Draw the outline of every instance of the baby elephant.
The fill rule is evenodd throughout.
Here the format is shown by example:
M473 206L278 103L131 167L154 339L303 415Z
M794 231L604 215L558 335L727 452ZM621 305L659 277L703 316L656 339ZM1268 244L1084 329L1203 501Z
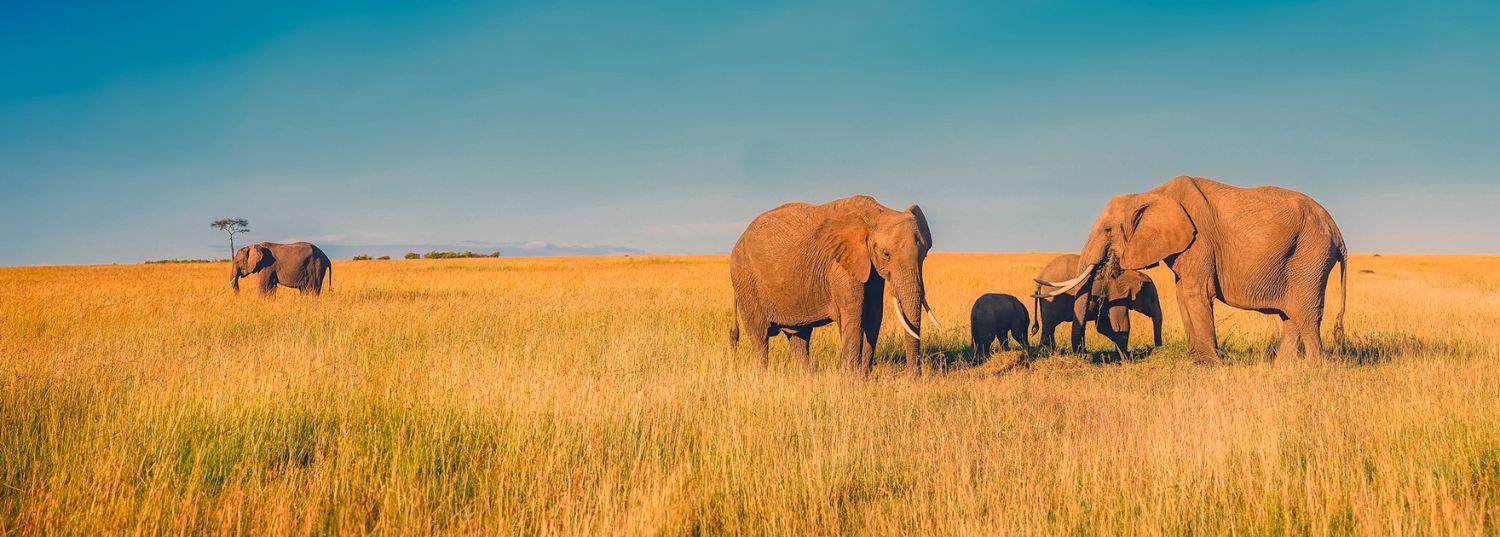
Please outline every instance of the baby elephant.
M990 353L990 344L998 337L1002 350L1009 350L1007 333L1024 347L1030 347L1026 330L1029 320L1028 312L1022 302L1012 295L991 293L981 296L975 303L971 311L971 332L976 358L987 357Z

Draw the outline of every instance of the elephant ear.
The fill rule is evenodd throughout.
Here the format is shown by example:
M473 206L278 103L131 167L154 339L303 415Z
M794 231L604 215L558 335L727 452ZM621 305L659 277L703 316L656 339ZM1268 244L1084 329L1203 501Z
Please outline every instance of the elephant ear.
M872 267L868 243L868 224L862 219L850 215L836 220L831 227L832 253L837 263L858 282L863 283L868 281Z
M247 264L251 272L258 271L270 265L275 260L265 243L259 243L249 247L248 258Z
M1130 215L1125 227L1129 232L1119 262L1121 268L1127 270L1140 270L1153 266L1167 257L1181 252L1191 245L1196 235L1195 225L1181 204L1169 198L1154 194L1144 194L1140 205Z
M932 236L925 216L921 209L918 205L914 204L906 208L906 212L914 218L918 231L923 251L928 250L932 247Z
M1109 283L1106 296L1107 300L1111 302L1128 299L1133 299L1139 287L1139 280L1131 273L1126 272L1115 278Z

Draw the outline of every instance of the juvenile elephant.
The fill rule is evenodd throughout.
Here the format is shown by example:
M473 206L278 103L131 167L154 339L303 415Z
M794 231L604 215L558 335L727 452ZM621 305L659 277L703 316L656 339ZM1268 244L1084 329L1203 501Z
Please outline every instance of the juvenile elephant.
M976 359L986 357L990 354L990 344L998 338L1002 350L1009 350L1008 335L1024 347L1030 347L1026 329L1029 317L1024 304L1014 296L1006 294L989 293L982 296L975 302L971 310L971 334Z
M1081 252L1075 276L1070 280L1041 279L1037 282L1053 289L1042 294L1051 297L1074 291L1112 259L1124 270L1140 270L1164 262L1174 273L1191 355L1200 363L1219 363L1213 314L1214 298L1234 307L1275 315L1282 319L1282 335L1277 358L1296 356L1300 347L1306 356L1323 356L1320 332L1328 277L1334 264L1340 264L1340 309L1335 322L1335 338L1341 337L1346 290L1347 251L1337 224L1320 204L1298 192L1271 186L1240 188L1203 178L1180 176L1146 193L1115 196L1100 213Z
M807 347L813 328L836 322L840 332L842 360L847 367L870 371L879 334L885 289L889 281L896 317L906 334L905 357L908 365L920 371L921 310L931 312L926 303L922 267L933 240L922 210L914 204L904 211L889 209L868 196L855 196L818 205L790 203L765 212L752 221L732 249L730 271L738 322L731 327L731 343L737 346L741 325L748 334L751 350L766 362L768 338L780 332L788 338L794 358L811 365Z
M320 294L323 288L323 281L326 276L331 287L331 261L322 250L307 242L285 244L263 242L243 247L237 251L231 263L231 286L235 292L239 291L239 279L254 274L259 274L259 289L264 294L273 294L278 284L299 290L304 294Z
M1082 349L1087 322L1093 321L1097 332L1111 340L1122 360L1128 357L1130 324L1129 311L1133 310L1146 316L1152 320L1155 347L1161 345L1162 312L1156 286L1147 274L1135 270L1120 270L1116 268L1111 273L1080 284L1073 291L1052 295L1046 294L1051 288L1039 284L1034 295L1037 313L1031 331L1041 330L1041 346L1055 349L1054 335L1055 327L1063 323L1071 323L1070 349L1074 353ZM1052 281L1066 279L1076 271L1079 258L1078 254L1064 254L1055 258L1044 267L1038 277L1037 281Z

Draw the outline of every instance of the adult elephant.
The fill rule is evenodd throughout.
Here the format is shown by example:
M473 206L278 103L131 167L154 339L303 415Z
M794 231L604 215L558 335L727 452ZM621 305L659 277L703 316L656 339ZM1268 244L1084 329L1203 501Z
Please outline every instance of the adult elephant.
M1082 348L1087 322L1094 321L1096 331L1110 340L1123 360L1128 354L1129 332L1129 311L1135 311L1151 319L1155 346L1161 346L1162 313L1158 293L1153 280L1145 273L1134 270L1119 270L1081 283L1073 291L1049 296L1045 293L1052 288L1039 285L1034 293L1036 313L1031 328L1033 332L1041 331L1041 345L1046 348L1055 348L1054 334L1056 325L1071 323L1069 344L1071 352L1079 352ZM1044 281L1064 280L1074 275L1078 268L1079 254L1064 254L1055 258L1044 267L1036 279Z
M1335 262L1340 265L1341 299L1335 326L1335 337L1341 337L1346 290L1347 252L1341 233L1328 212L1311 198L1299 192L1271 186L1240 188L1204 178L1179 176L1148 192L1115 196L1100 213L1080 254L1075 278L1060 282L1037 279L1039 284L1056 288L1042 294L1049 297L1072 292L1112 260L1123 270L1140 270L1164 262L1177 277L1177 295L1185 325L1190 353L1198 363L1219 363L1212 306L1214 298L1236 308L1276 315L1284 321L1277 358L1295 357L1300 350L1308 356L1322 356L1321 327L1328 276Z
M868 196L855 196L818 205L790 203L765 212L752 221L732 249L730 270L738 321L731 329L731 343L737 346L741 324L748 335L751 349L766 363L768 338L779 332L788 336L794 358L811 365L808 348L812 328L836 322L840 331L842 359L846 366L870 372L880 329L885 288L890 281L896 316L906 333L905 356L908 365L920 372L921 311L927 308L922 267L933 240L921 208L913 204L903 212L887 208Z
M325 253L315 246L305 241L287 244L262 242L243 247L237 251L231 263L231 286L235 292L239 291L239 279L254 274L259 274L259 289L264 294L273 294L278 284L299 290L304 294L321 294L325 275L331 286L331 261Z

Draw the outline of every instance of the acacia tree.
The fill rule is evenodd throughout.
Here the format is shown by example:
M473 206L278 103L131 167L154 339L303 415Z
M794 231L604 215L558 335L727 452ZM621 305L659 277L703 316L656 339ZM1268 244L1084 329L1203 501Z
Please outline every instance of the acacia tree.
M230 247L230 253L229 257L232 259L235 253L234 240L234 234L248 232L248 220L241 218L226 218L212 222L211 227L221 230L227 233L229 237Z

